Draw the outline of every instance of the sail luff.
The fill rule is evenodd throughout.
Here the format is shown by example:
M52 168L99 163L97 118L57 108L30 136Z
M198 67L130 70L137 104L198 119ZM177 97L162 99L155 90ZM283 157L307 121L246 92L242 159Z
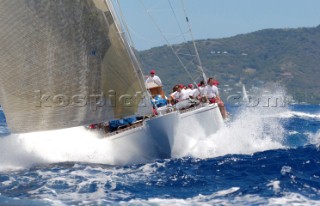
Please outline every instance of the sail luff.
M118 0L116 3L111 3L114 1L110 0L106 0L106 2L109 6L111 15L112 15L114 20L115 20L115 24L121 38L121 39L125 46L131 61L134 70L134 74L140 81L138 82L141 90L141 94L144 101L139 106L137 111L139 114L144 113L148 113L151 109L152 106L150 100L150 95L147 89L145 84L145 80L142 72L141 65L133 49L134 48L132 40L130 36L129 30L128 30L124 16L123 17L121 7ZM114 4L118 6L118 11L117 13Z
M139 94L144 92L139 85L141 80L136 75L132 75L135 70L128 52L115 27L113 18L107 5L101 0L67 1L62 0L52 1L13 0L0 2L0 44L1 48L0 65L0 103L5 113L7 122L11 132L17 133L65 128L101 122L132 115L137 112L139 103L146 100ZM151 110L145 109L146 114Z
M135 74L140 80L140 84L141 90L146 92L147 90L146 86L144 82L144 79L140 63L133 49L134 48L132 40L126 23L120 7L119 1L117 1L118 7L119 7L119 11L120 13L118 18L118 15L117 15L113 5L112 0L106 0L106 2L109 6L111 13L111 14L115 20L115 24L119 32L119 34L122 40L126 47L129 56L133 65L134 71L135 69Z

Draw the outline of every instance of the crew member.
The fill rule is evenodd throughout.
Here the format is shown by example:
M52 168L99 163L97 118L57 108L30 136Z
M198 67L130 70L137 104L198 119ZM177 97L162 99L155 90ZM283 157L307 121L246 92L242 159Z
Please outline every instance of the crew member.
M158 78L160 77L154 74L156 74L155 70L151 70L150 72L150 76L146 79L146 83L154 82L155 83L159 86L162 86L162 83L160 78Z
M227 113L224 104L219 95L218 87L219 83L218 81L213 79L214 78L209 78L207 83L209 84L205 87L205 95L210 103L217 103L222 116L224 119L227 118Z

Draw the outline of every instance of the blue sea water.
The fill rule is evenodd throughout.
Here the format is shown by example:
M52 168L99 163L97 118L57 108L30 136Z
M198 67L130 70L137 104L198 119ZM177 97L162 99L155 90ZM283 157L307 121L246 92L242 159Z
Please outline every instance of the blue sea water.
M0 205L184 205L320 205L320 105L294 105L284 107L246 108L228 107L232 115L229 122L218 133L208 137L187 137L179 142L189 145L188 149L178 147L174 148L174 157L170 159L158 160L142 164L128 164L124 166L113 165L112 154L108 150L108 142L100 142L93 136L83 135L81 131L65 131L61 133L41 135L35 134L29 134L24 136L10 135L2 112L0 112Z

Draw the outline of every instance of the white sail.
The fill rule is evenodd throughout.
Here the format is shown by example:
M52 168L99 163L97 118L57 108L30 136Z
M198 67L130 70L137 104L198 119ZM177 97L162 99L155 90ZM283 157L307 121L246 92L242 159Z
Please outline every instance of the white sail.
M63 0L53 1L31 0L12 0L8 1L0 1L0 94L0 101L10 130L15 133L64 128L106 121L112 119L136 114L138 107L142 107L142 115L150 112L150 104L146 97L142 76L137 68L123 39L119 34L107 4L100 0L67 1Z
M242 101L247 104L249 103L249 98L244 84L242 84L242 92L243 98L242 96Z

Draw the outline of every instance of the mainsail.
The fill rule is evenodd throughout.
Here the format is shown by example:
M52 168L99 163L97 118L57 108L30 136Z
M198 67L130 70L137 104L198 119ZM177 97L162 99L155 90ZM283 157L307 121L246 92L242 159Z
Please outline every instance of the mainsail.
M150 104L145 95L146 91L141 73L124 40L120 35L108 5L101 0L68 1L64 0L51 1L33 0L5 0L0 3L0 100L9 127L12 132L17 133L64 128L101 122L132 115L139 109L142 116L150 112Z

